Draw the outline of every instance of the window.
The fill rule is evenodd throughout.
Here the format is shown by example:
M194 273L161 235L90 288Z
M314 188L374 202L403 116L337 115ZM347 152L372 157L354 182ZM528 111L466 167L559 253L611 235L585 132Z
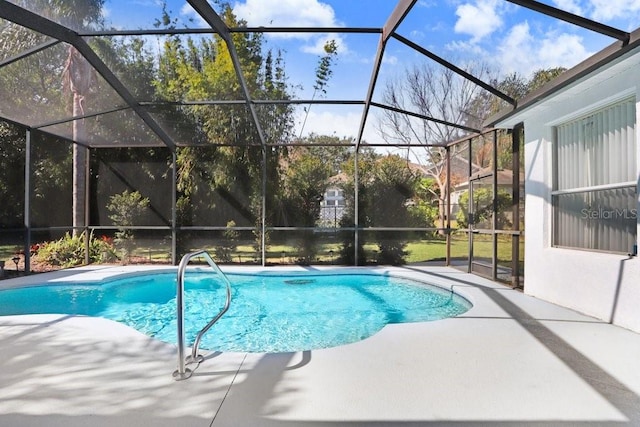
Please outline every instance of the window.
M636 242L637 224L637 188L635 99L627 99L588 116L556 127L556 138L554 164L554 187L552 193L554 212L554 229L553 238L555 246L614 252L629 253Z

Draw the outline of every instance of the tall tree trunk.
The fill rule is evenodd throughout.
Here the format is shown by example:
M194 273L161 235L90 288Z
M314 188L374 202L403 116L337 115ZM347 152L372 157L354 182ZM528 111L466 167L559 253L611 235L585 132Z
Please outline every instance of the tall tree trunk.
M72 138L75 143L73 147L73 165L72 216L73 234L75 235L83 231L77 228L86 227L85 218L86 192L88 149L84 146L76 144L77 142L86 143L87 139L87 132L84 120L85 111L84 107L85 97L88 93L93 82L93 70L91 66L86 60L75 48L70 46L67 60L63 73L63 83L65 87L73 96L72 113L75 118L72 129Z
M83 231L75 227L82 227L86 226L85 219L86 189L86 174L88 157L86 147L78 144L73 144L73 185L72 196L73 234L76 235ZM73 121L73 141L86 141L86 127L83 119ZM74 93L73 100L73 116L76 117L83 115L82 101L84 96Z

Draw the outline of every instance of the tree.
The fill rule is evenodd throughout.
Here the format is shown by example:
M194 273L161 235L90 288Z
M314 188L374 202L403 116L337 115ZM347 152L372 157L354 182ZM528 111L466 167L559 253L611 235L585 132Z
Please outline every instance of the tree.
M556 68L542 69L535 71L529 79L517 73L513 73L503 77L503 80L492 79L490 83L497 89L515 99L521 99L531 92L541 87L565 71L561 66ZM487 92L482 92L477 95L470 108L465 124L478 127L489 117L510 106L505 101ZM513 167L512 138L507 131L498 131L497 136L497 168L511 170ZM472 161L483 167L491 164L493 143L488 141L481 144L475 143L472 147ZM524 165L524 150L521 146L520 153L520 162ZM521 143L524 144L524 138L521 138Z
M486 91L482 91L477 94L466 110L463 123L468 126L480 129L483 125L485 119L510 105L505 100L494 95ZM514 73L504 76L501 81L494 77L489 80L489 84L498 90L514 99L518 99L524 96L528 91L526 79L521 75L517 73Z
M69 115L65 111L66 104L60 82L60 78L69 60L69 50L59 44L23 58L10 65L3 67L3 72L0 78L0 97L8 103L4 112L17 121L37 124L58 120ZM48 18L78 30L89 27L99 26L102 22L103 0L32 0L29 5ZM8 57L21 53L46 41L48 37L6 21L0 29L0 43L3 47L2 53ZM42 176L54 171L40 171L39 167L46 167L45 162L41 165L31 164L31 169L35 175L42 172ZM34 201L41 197L37 185L34 189ZM2 151L10 148L4 139ZM51 180L59 181L57 176ZM83 214L85 209L79 209ZM20 139L24 140L24 133ZM84 167L78 169L84 171Z
M424 173L433 179L438 189L438 209L439 227L444 229L446 216L446 193L451 183L447 182L446 169L446 150L442 145L460 138L466 133L457 127L446 124L461 124L468 120L469 112L475 101L483 89L471 81L456 74L452 69L437 67L424 63L407 70L404 78L387 81L382 94L383 102L395 109L410 111L442 121L418 120L406 114L391 110L384 110L377 130L384 140L390 143L412 144L415 146L407 151L407 159L412 152L416 158L410 159L421 165ZM465 71L481 79L487 79L490 75L488 67L483 64L471 64L466 67ZM452 148L451 157L455 155L457 151L466 148L458 145Z
M46 134L34 132L31 137L31 195L30 200L31 226L37 227L68 226L71 216L72 196L71 192L72 174L72 145L69 141ZM50 209L51 202L56 203L57 209Z
M368 147L361 147L358 157L358 223L359 233L357 266L367 263L363 248L366 241L378 244L377 262L385 264L402 264L405 254L407 233L397 232L365 232L368 227L411 227L416 225L409 207L417 184L418 176L410 169L406 160L396 155L381 156ZM354 227L355 223L355 163L352 156L342 166L345 178L343 185L346 202L346 212L339 223L342 228ZM342 232L341 262L348 264L356 264L353 232Z
M419 177L416 181L412 203L407 208L416 221L419 226L434 227L437 222L439 214L438 209L438 185L432 177Z
M24 181L25 151L24 131L17 126L4 122L0 122L0 164L2 164L2 168L0 168L0 199L2 202L0 205L0 228L18 228L23 226L24 202Z
M328 86L328 82L333 73L332 66L337 56L337 49L338 47L335 40L329 40L323 45L324 55L319 60L316 70L315 82L313 87L314 89L311 99L313 101L318 94L322 95L326 94L326 87ZM305 108L305 116L300 131L299 138L302 138L303 131L312 105L309 106Z
M345 179L342 186L345 197L345 213L340 220L340 228L350 228L356 225L356 207L355 190L356 186L355 175L355 168L358 168L358 222L358 228L368 227L370 223L367 213L370 201L367 184L373 180L373 174L376 160L381 156L370 147L361 146L358 153L356 167L355 153L351 152L341 168L344 174ZM356 244L353 231L341 231L340 236L342 241L339 262L350 265L366 265L366 255L364 251L365 237L362 232L357 242L357 258L355 258Z
M535 71L529 79L522 75L515 72L505 76L500 81L496 78L490 79L489 83L498 90L514 99L519 99L542 86L556 77L567 69L560 67L555 68L543 69ZM464 122L467 126L481 128L485 119L497 113L510 105L506 101L486 91L482 91L475 97L470 106L466 111L466 116Z
M366 204L370 207L367 215L371 225L377 227L410 227L414 225L408 208L408 202L413 198L418 176L410 170L406 161L395 155L388 155L376 161L372 181L368 183L367 197L371 200ZM404 264L407 233L398 231L392 233L380 231L375 233L379 251L377 257L378 263L396 265Z
M353 142L352 138L323 135L312 133L307 136L300 139L301 143L308 145L304 147L308 153L318 158L324 163L330 167L332 175L340 173L344 164L348 159L352 160L352 150L350 146Z
M261 139L247 105L198 105L197 101L240 99L244 97L230 53L224 40L217 35L195 39L173 36L167 37L159 60L158 77L155 83L159 99L170 101L190 101L196 104L179 107L182 114L177 126L195 146L179 148L177 153L178 171L178 214L180 225L191 225L200 221L210 225L225 226L231 219L239 226L255 226L256 246L262 244L262 207L266 205L266 224L270 223L281 205L280 172L280 159L286 151L282 146L261 146ZM281 52L263 52L263 38L259 33L231 33L246 84L251 96L256 99L289 99L289 89ZM257 112L266 143L280 143L288 140L293 129L292 106L279 104L257 106ZM246 22L236 18L228 4L222 2L219 15L229 27L246 27ZM172 19L165 17L160 25L171 25ZM263 182L267 189L263 193Z
M232 256L237 247L237 242L239 235L238 231L234 229L236 225L234 221L232 220L227 223L225 231L223 232L223 236L222 242L215 247L215 254L219 262L228 263L232 261Z
M491 188L485 188L474 189L473 196L473 207L474 205L473 216L474 224L479 224L491 220L493 213L493 198ZM497 196L497 229L504 229L509 227L511 223L505 214L511 206L512 202L511 193L503 189L499 189ZM460 209L457 214L456 219L460 228L465 228L469 226L469 192L465 191L460 196Z
M561 74L567 70L563 67L554 67L556 68L542 69L535 71L527 84L527 93L531 92L538 89L557 77Z
M88 96L95 79L94 70L83 56L73 46L69 46L67 57L62 74L64 89L73 96L71 113L73 117L83 117ZM101 26L102 23L104 0L73 0L69 1L53 0L43 4L45 14L54 15L62 24L78 30ZM86 146L74 143L73 152L73 188L72 193L74 234L79 231L74 228L86 225L84 218L86 199L86 171L88 162ZM73 121L72 140L83 143L88 138L84 120L81 118Z
M314 227L319 219L322 199L329 182L332 171L330 165L311 153L306 147L299 147L290 155L284 178L284 197L287 215L293 225L305 227ZM313 231L306 230L301 233L300 244L300 255L299 262L305 264L313 262L316 252L316 236Z
M397 109L408 110L430 117L454 124L461 124L471 128L481 129L486 118L508 105L504 100L484 90L470 81L459 76L449 69L431 66L424 64L407 71L404 78L387 82L383 94L384 102ZM384 139L390 143L415 144L443 144L460 138L466 134L457 128L449 125L427 120L417 120L399 112L386 110L379 124L379 132ZM465 71L491 84L499 90L513 98L518 99L560 74L565 69L555 68L535 72L529 81L516 73L505 76L502 80L498 80L484 64L466 66ZM415 153L415 161L421 165L424 173L434 181L437 187L439 228L445 228L445 200L447 185L450 191L455 182L447 182L446 175L445 148L438 146L432 146L421 149L412 147L411 151ZM498 167L511 168L511 138L501 134L498 139ZM490 164L491 144L483 143L472 146L472 161L476 160L483 166ZM468 150L468 144L458 144L449 149L451 159L459 152Z
M122 249L122 261L126 263L129 259L134 249L134 242L135 236L133 231L130 227L134 226L138 219L149 206L149 199L144 197L137 191L131 192L126 190L123 192L112 196L107 208L111 213L109 217L118 228L114 242Z
M84 119L80 118L73 121L72 139L77 142L73 147L73 172L72 223L74 235L81 232L77 228L85 225L86 184L87 178L86 174L88 158L88 148L83 144L87 139L87 131ZM67 61L62 72L64 87L67 92L72 94L72 117L83 117L85 113L85 104L95 80L93 69L85 58L73 46L69 46Z
M314 226L319 216L320 206L319 202L322 200L323 194L328 184L328 180L332 172L330 166L304 148L297 150L290 158L285 173L284 186L285 196L291 212L299 220L294 222L299 225L309 227Z

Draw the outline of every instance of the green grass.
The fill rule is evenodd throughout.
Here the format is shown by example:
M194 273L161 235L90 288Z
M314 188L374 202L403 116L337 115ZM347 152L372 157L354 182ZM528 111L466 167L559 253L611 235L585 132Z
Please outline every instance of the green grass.
M444 260L446 255L446 241L442 238L414 240L408 243L406 250L408 254L405 261L409 264L437 260ZM170 244L151 240L139 240L136 245L134 255L143 259L147 259L151 262L170 262ZM299 258L298 250L292 243L287 244L273 244L267 246L266 261L273 264L295 264ZM339 242L332 241L319 244L316 256L317 262L324 263L331 263L336 261L340 254L341 246ZM238 245L232 256L233 263L260 263L259 254L255 252L251 242L247 242ZM451 258L456 259L468 259L468 241L465 234L452 236L451 247ZM474 256L479 259L491 259L492 253L490 236L480 236L476 235L474 243ZM498 240L498 263L509 266L511 262L511 237L499 235ZM8 266L14 254L22 248L15 245L0 245L0 260L5 260ZM367 244L363 247L368 258L372 260L378 245L372 244ZM215 257L215 250L213 245L202 242L203 246L194 249L206 249ZM520 247L520 262L522 267L524 260L524 242L521 238Z
M412 263L436 260L444 260L446 256L446 240L424 240L411 242L407 246L408 255L407 262ZM511 236L498 236L498 245L497 256L499 264L510 265L512 259L511 246ZM468 259L469 245L468 239L456 236L451 239L451 243L450 254L452 259ZM474 238L474 257L480 259L486 259L490 260L492 257L492 243L489 235L489 239ZM520 240L520 259L521 265L524 261L524 241Z
M20 251L22 251L22 246L16 245L0 245L0 260L4 260L7 264L12 263L11 259L14 255Z

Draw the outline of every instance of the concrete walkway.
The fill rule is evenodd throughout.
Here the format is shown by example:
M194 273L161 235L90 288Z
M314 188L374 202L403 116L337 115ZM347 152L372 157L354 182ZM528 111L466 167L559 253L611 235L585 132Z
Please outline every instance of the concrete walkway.
M174 381L171 374L176 368L176 347L158 342L122 325L102 319L55 315L0 317L0 426L243 426L402 426L640 426L640 335L530 297L487 280L444 267L384 269L454 289L472 301L475 306L461 317L426 323L388 325L377 334L361 342L330 349L278 354L210 353L190 380ZM122 272L122 268L78 269L56 275L67 280L84 280ZM0 282L0 288L21 285L39 276Z

